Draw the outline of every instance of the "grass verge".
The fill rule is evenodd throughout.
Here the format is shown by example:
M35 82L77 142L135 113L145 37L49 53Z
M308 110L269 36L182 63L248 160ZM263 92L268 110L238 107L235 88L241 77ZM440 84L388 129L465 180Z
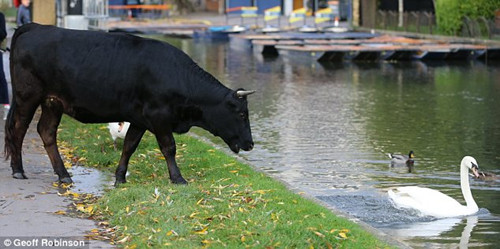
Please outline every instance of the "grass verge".
M242 248L246 247L269 248L384 248L389 247L356 224L336 216L326 208L290 191L282 184L202 142L186 135L176 136L177 146L177 161L183 175L190 183L186 186L174 185L170 183L165 162L154 138L150 133L146 133L138 149L130 161L128 183L109 190L90 207L79 208L105 220L101 223L111 226L114 232L112 243L120 244L126 248L164 247L185 248L207 247L212 248ZM112 141L105 125L83 125L65 116L60 127L59 138L63 153L72 160L114 172L120 153L114 150Z

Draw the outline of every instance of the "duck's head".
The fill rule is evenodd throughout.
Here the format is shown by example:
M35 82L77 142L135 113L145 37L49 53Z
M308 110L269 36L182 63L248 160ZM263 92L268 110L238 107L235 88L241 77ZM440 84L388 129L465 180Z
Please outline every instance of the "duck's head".
M462 160L461 165L465 165L466 166L471 170L475 177L479 177L479 174L478 169L479 169L477 161L473 157L469 156L465 156Z
M414 152L411 150L409 153L408 157L411 159L414 158Z

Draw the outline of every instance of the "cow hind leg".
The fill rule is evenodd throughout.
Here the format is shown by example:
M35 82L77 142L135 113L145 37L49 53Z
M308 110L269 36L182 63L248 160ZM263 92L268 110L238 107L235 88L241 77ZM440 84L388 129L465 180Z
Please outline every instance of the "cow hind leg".
M10 158L11 160L12 176L17 179L27 179L27 178L24 172L22 161L22 147L23 141L30 123L39 104L35 96L26 101L17 104L16 98L14 98L5 124L5 149L6 159Z
M119 184L126 183L126 174L130 158L137 148L146 130L137 127L137 126L131 124L128 130L124 140L123 148L119 164L116 170L115 175L116 179L115 186L118 186Z
M60 101L53 97L48 97L42 105L42 112L37 128L39 134L43 142L45 149L47 152L54 170L58 176L60 182L65 183L72 183L72 180L69 174L64 165L57 147L57 128L60 123L63 112L63 106Z

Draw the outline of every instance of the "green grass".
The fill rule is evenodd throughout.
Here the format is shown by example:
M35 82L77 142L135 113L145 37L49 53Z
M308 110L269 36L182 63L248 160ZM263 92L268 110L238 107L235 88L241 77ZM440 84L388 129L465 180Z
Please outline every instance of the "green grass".
M3 13L6 18L7 19L11 19L15 20L17 13L17 9L14 7L8 7L8 6L4 1L1 5L0 3L0 11Z
M127 248L161 247L188 248L208 247L213 248L383 248L389 247L357 225L345 219L336 216L326 208L290 191L282 184L206 144L186 135L176 136L177 146L177 161L184 177L189 181L188 185L175 185L170 183L165 162L152 135L147 132L138 149L132 158L129 169L128 183L107 191L98 201L93 212L108 222L114 233L113 243L118 243ZM114 151L111 139L105 125L84 125L65 117L59 130L59 140L63 147L68 146L75 150L62 149L65 154L87 164L114 172L120 152Z

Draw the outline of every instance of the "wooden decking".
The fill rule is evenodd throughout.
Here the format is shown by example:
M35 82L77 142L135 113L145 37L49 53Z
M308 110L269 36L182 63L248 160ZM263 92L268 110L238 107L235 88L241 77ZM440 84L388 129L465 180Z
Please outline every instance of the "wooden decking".
M244 47L250 48L257 52L274 55L281 55L285 56L289 55L300 58L307 57L321 61L362 60L372 61L381 60L464 60L490 59L488 60L500 59L500 45L471 44L467 43L452 43L438 40L420 39L416 39L398 36L390 36L386 35L380 36L368 33L347 32L339 34L300 34L295 33L267 35L263 34L251 35L242 34L231 36L231 46Z

